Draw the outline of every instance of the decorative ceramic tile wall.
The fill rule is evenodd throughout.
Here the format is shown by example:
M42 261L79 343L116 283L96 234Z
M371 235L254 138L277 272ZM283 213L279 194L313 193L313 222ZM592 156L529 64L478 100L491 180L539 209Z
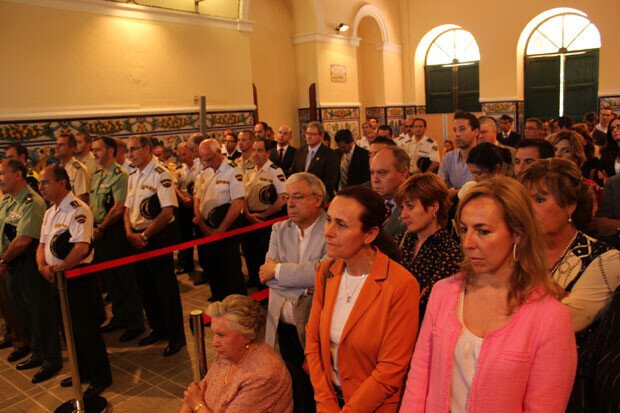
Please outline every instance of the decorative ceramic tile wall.
M335 108L318 108L318 119L322 122L325 129L333 137L336 132L341 129L350 129L355 139L359 138L360 132L360 109L357 107L339 107ZM308 124L311 120L310 109L301 107L298 111L300 132L300 144L305 145L305 137L304 133Z
M83 119L20 121L6 121L0 122L0 149L4 149L8 145L15 142L21 143L28 149L32 167L40 168L46 165L58 162L54 157L54 148L55 140L62 132L87 132L93 136L106 135L125 139L134 135L150 135L174 151L179 142L187 139L191 134L199 131L200 125L199 113L149 115L149 116L109 117ZM208 137L220 139L226 127L238 131L253 127L255 114L251 111L239 111L237 112L219 112L207 113L206 124Z
M599 103L598 107L601 108L611 108L612 110L616 115L616 116L620 116L620 96L606 96L602 97L598 98Z
M486 114L495 118L499 122L500 117L505 114L512 117L514 121L513 124L513 129L519 133L522 133L524 124L524 101L500 101L498 102L485 102L481 103L481 110Z

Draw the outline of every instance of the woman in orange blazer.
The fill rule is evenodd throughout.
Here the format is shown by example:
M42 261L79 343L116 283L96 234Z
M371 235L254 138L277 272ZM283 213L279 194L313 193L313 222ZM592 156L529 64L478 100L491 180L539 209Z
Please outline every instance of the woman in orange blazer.
M306 330L306 355L310 377L314 388L317 412L397 412L409 363L414 347L418 325L419 286L414 277L403 267L397 263L399 252L395 243L381 229L386 207L380 196L367 187L353 186L340 191L329 206L325 227L327 254L333 259L322 262L317 271L312 308Z

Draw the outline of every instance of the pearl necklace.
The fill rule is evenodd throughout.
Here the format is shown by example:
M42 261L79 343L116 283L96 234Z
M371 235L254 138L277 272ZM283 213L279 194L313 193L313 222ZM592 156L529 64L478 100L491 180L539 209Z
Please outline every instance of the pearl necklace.
M564 250L555 264L552 268L550 274L553 278L553 275L558 268L559 266L562 262L570 247L576 238L578 231L576 231L574 235Z

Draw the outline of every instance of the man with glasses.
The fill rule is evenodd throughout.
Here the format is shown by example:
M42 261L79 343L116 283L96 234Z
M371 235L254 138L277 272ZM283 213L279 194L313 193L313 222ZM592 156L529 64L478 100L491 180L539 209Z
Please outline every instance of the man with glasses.
M93 176L92 187L90 197L95 226L93 234L95 245L95 261L100 262L112 260L126 256L130 247L125 236L123 221L128 184L128 174L115 160L115 153L117 149L116 140L107 136L96 138L92 144L93 155L99 168ZM101 328L101 332L105 333L125 328L125 332L120 336L119 341L124 342L134 339L145 331L141 303L135 274L130 266L122 266L115 268L111 268L103 272L106 286L112 300L112 318L109 323Z
M317 176L324 183L327 193L327 199L330 200L334 195L339 178L339 159L337 153L329 148L320 144L325 132L323 126L320 122L314 121L309 123L306 129L305 136L307 144L299 149L296 153L293 169L294 172L308 172Z
M67 171L70 181L71 190L76 196L87 204L89 203L89 195L91 183L91 177L87 170L86 166L77 160L74 156L77 146L77 142L75 136L69 132L64 132L56 139L55 153L55 157L59 159L60 163Z
M229 160L220 152L217 141L213 139L207 139L200 144L199 153L205 169L199 178L201 182L195 191L194 214L194 223L198 225L204 236L220 234L239 226L239 217L244 205L243 176L239 167L233 162ZM240 243L240 236L234 236L199 246L198 253L203 256L203 262L208 263L208 278L203 271L202 277L194 282L195 286L209 281L212 295L209 301L220 301L230 294L247 294L245 283L241 270Z
M40 241L36 253L36 260L39 271L50 283L55 283L55 272L68 270L75 267L92 263L94 255L92 246L93 228L93 216L90 208L70 191L69 179L66 170L59 165L44 168L40 176L40 189L42 197L52 204L45 213L42 224ZM105 343L99 331L99 325L106 319L102 299L95 272L67 280L67 292L79 369L80 381L90 383L89 388L85 391L84 396L99 394L112 383L110 366ZM61 381L61 387L70 387L73 379L70 377ZM50 377L56 372L50 371L46 376Z
M124 214L124 225L126 237L137 253L159 249L173 244L180 238L173 213L178 205L171 174L168 170L161 166L152 153L152 140L147 136L132 136L128 141L129 159L136 168L129 176L129 185ZM141 347L161 341L168 341L168 345L162 354L166 357L177 353L185 344L182 309L178 284L174 272L173 253L134 263L134 268L137 278L142 300L149 324L152 330L149 336L142 338L138 343Z
M269 249L266 256L265 263L260 269L260 280L269 286L270 291L265 341L274 348L277 335L280 352L283 359L300 368L304 361L305 329L311 308L316 268L320 261L327 258L325 240L323 231L326 214L324 210L326 193L323 183L315 176L308 173L302 172L291 175L286 182L285 198L288 205L289 219L273 225Z
M224 144L224 154L229 160L233 161L243 155L241 153L237 148L237 144L238 140L236 133L232 132L225 134L223 142Z
M413 131L414 117L408 117L404 122L401 127L402 133L397 137L394 140L397 146L407 150L408 145L412 142L414 134Z

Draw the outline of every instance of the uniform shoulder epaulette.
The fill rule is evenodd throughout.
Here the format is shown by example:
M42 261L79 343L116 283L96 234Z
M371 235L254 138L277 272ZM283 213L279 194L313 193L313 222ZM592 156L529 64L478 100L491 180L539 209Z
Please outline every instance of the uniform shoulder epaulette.
M160 174L164 172L164 168L163 168L159 166L155 168L155 171Z
M138 168L134 169L130 172L129 171L129 175L131 175L135 173L136 173L137 169Z
M94 172L93 176L97 174L101 174L103 173L103 169L98 169Z
M79 207L80 207L80 203L76 200L73 201L69 204L75 209Z
M255 166L253 165L251 166L246 167L246 170L255 169Z
M118 167L115 167L114 172L115 175L117 175L121 173L122 172L120 167L116 166Z
M73 164L74 168L79 169L81 169L82 168L80 163L78 162L80 161L77 161L73 162Z
M233 161L230 161L230 166L235 167L239 166Z
M270 166L272 168L277 170L278 168L278 166L277 165L272 163Z
M25 203L27 204L31 203L33 199L32 194L31 196L30 194L25 197Z
M431 138L427 138L428 142L433 143L434 143L434 140Z

